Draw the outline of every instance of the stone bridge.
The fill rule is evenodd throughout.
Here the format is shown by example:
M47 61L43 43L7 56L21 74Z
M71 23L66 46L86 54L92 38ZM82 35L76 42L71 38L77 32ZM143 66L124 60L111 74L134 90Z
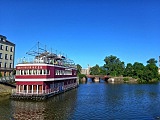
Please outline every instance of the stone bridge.
M107 81L110 77L111 76L103 75L87 75L87 78L91 78L93 80L91 81L97 82L101 81L99 80L101 79L105 81Z

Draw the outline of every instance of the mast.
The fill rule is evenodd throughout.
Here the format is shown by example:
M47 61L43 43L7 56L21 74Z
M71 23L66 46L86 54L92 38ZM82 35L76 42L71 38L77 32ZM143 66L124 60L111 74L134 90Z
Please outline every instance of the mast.
M38 43L38 63L40 61L39 58L40 53L39 52L39 40Z

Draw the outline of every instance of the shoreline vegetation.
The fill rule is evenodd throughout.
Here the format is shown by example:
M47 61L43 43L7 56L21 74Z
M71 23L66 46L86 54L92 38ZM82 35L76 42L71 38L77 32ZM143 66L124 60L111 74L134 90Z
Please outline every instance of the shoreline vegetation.
M111 77L108 81L109 82L116 82L133 83L145 84L150 83L156 83L160 81L160 75L158 71L159 70L156 64L157 64L157 60L156 60L153 58L152 58L145 62L148 64L144 65L143 64L143 63L136 62L132 64L133 63L128 63L126 64L118 58L116 56L110 55L105 57L104 62L105 62L103 66L99 66L97 63L95 66L91 67L90 68L89 74L92 75L107 75ZM83 76L82 74L81 76L81 71L82 67L78 64L77 65L77 69L79 78L81 79Z

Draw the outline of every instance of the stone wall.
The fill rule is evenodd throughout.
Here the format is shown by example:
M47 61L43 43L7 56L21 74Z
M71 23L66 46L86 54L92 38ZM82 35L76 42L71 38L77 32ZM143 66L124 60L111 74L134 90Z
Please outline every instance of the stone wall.
M112 77L108 79L108 82L112 82L113 84L113 82L118 83L137 83L137 79L135 79L131 77Z

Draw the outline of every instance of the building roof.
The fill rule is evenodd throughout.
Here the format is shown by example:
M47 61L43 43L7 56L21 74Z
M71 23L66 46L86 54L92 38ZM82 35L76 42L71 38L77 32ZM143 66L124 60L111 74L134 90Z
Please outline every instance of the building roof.
M9 45L15 46L15 44L9 41L8 41L6 36L0 35L0 43L6 44Z

